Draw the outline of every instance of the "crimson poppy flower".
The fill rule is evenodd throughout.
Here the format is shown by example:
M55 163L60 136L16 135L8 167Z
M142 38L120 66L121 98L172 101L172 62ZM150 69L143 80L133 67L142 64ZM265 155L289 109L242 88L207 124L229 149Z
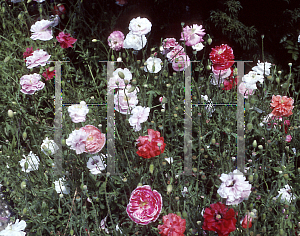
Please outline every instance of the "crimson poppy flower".
M181 218L181 217L173 213L169 213L168 215L163 216L163 225L158 225L158 229L161 231L158 233L162 235L160 236L184 236L184 233L186 229L186 220Z
M222 46L217 46L214 48L212 48L212 50L209 56L209 57L213 64L214 69L217 70L224 70L230 68L234 63L233 59L234 59L233 51L232 48L225 44L220 45Z
M71 44L73 44L78 40L69 36L71 35L68 33L60 32L58 36L56 36L57 41L59 42L61 47L64 48L73 47L73 45Z
M47 81L52 79L55 75L55 70L51 71L50 72L48 67L46 70L42 75L46 80Z
M252 226L252 217L249 215L247 213L242 222L242 227L245 228L251 228Z
M206 208L203 216L204 218L203 227L202 225L203 230L206 230L213 231L217 232L219 236L228 236L230 232L234 231L236 229L235 225L237 220L236 220L235 216L236 214L232 207L228 211L228 209L225 204L218 202L219 203L212 204L211 203L210 208Z
M63 6L65 5L59 4L55 6L54 5L54 9L52 11L54 15L59 15L59 16L66 13L66 8Z

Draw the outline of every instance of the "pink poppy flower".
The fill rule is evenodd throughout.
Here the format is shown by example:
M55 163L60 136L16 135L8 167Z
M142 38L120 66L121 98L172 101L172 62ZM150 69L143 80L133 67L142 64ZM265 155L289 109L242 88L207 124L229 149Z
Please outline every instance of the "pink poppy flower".
M190 65L190 58L184 53L176 57L175 58L172 63L172 68L176 71L182 71Z
M79 129L80 130L85 131L88 135L85 145L85 152L92 154L99 153L97 152L101 151L105 144L106 140L105 134L101 133L101 132L99 129L92 125L87 125Z
M214 63L213 64L214 69L219 70L224 70L229 68L234 64L234 60L233 62L234 57L232 48L225 44L221 44L223 45L217 46L214 48L212 50L209 56L210 60Z
M158 229L160 230L159 234L160 234L163 236L184 236L184 234L186 227L186 220L181 218L181 217L173 213L169 213L168 215L163 216L163 225L158 225Z
M48 67L45 72L42 73L42 75L46 80L47 81L52 79L55 75L55 70L51 71L50 72Z
M26 65L28 69L39 66L39 65L44 66L48 63L49 63L48 61L51 56L45 51L41 49L38 49L33 52L31 56L26 57Z
M141 123L146 122L148 118L150 110L150 108L148 107L136 106L131 112L132 115L131 116L129 119L129 122L131 126L133 126L136 132L141 130Z
M130 114L130 110L131 110L138 104L138 100L137 93L139 91L138 87L133 91L129 93L128 90L132 87L129 85L127 85L126 89L119 89L117 93L117 94L114 95L114 98L115 110L121 113L126 115L127 113Z
M179 45L175 38L167 38L163 40L162 45L161 53L164 55L165 55L170 52L173 48Z
M234 171L228 174L221 174L220 180L221 178L222 183L217 191L217 192L222 198L226 198L226 205L236 205L240 203L246 198L248 198L251 192L251 188L252 186L246 179L240 171L236 170L234 170Z
M66 138L66 144L69 146L71 146L70 149L75 150L77 155L85 152L85 149L86 141L89 135L83 130L79 129L80 130L74 130L69 136L67 140Z
M253 95L255 91L256 90L251 89L247 89L245 85L245 82L242 81L239 86L239 92L245 97L243 98L248 98L248 95Z
M292 138L292 136L291 135L287 135L285 141L287 142L291 142Z
M32 25L30 30L32 33L31 39L36 40L38 39L43 41L47 41L52 39L53 38L52 34L52 30L47 28L51 26L52 26L53 22L48 20L39 20L41 21L37 21L34 25Z
M43 89L45 84L44 83L40 81L41 77L39 74L35 73L31 75L25 75L20 78L20 84L22 87L22 89L20 91L25 94L29 94L31 95L35 93L35 91L37 91Z
M203 36L207 33L205 33L203 28L202 30L202 25L193 24L193 26L185 26L187 27L183 28L183 32L181 34L181 39L179 39L186 42L184 43L188 46L193 46L199 43L204 41L203 38Z
M184 52L184 48L180 45L176 45L171 51L167 53L166 57L167 57L169 61L173 62L174 61L176 57L180 56L181 54L185 54Z
M61 48L65 48L72 47L74 46L71 44L73 44L78 40L69 36L71 35L68 33L60 32L58 36L56 36L57 41L60 43Z
M118 51L123 48L124 41L125 37L123 33L120 31L114 31L109 35L108 40L108 44L111 49Z
M288 98L287 96L283 96L277 95L278 96L273 95L272 98L272 102L270 103L271 107L273 110L271 113L276 116L281 116L288 117L293 114L291 110L295 107L291 105L293 105L294 101L292 98Z
M88 106L87 106L85 101L81 101L80 104L75 104L68 107L68 109L69 115L74 123L85 122L86 120L86 116L89 111Z
M145 186L140 186L135 189L131 194L130 201L129 199L129 204L127 206L126 211L128 215L135 223L143 225L146 225L157 220L161 212L162 208L162 197L160 193L155 190L152 191L150 186L148 185L143 185Z

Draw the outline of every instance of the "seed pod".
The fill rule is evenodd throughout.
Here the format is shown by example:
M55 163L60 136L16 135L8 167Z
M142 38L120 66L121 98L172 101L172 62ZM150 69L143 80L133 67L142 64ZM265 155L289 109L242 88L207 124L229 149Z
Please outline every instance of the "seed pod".
M210 46L212 42L212 39L210 38L208 38L207 42Z
M247 129L250 130L252 130L253 126L253 124L252 123L248 123L247 125Z
M186 211L184 210L182 213L182 217L186 219L187 219L188 216Z
M154 168L154 164L152 162L149 167L149 171L152 175L153 174Z
M138 183L139 184L136 186L140 187L138 186L143 186L143 184L142 183Z
M279 85L280 81L280 78L278 77L276 77L276 81Z
M206 68L207 70L211 70L211 66L209 65L207 65Z
M62 214L62 210L59 206L58 211L59 212L57 213Z
M8 115L11 119L13 116L13 111L12 110L8 110Z
M256 148L257 146L257 141L255 139L253 142L253 147Z
M114 55L111 55L111 59L113 62L115 58Z
M26 141L27 135L27 133L24 131L22 135L24 141L25 139Z
M74 230L70 230L70 234L73 235L74 234Z
M24 208L23 210L23 214L24 216L27 212L27 208Z
M279 232L280 236L286 235L285 234L285 233L283 229L280 229Z
M128 90L128 93L134 92L133 91L137 88L133 86Z
M259 144L258 149L262 150L264 148L262 147L264 146L260 145Z
M177 214L180 218L181 216L181 212L177 211L179 212L176 212L176 216Z
M266 214L264 214L266 213L262 214L262 220L265 220L266 218Z
M258 178L258 174L256 172L254 175L254 180L257 180Z
M61 142L63 146L66 144L66 140L64 139L62 139Z
M213 138L212 137L211 142L213 145L216 143L216 140Z
M10 56L8 56L4 59L4 63L8 62L10 60Z
M249 175L248 180L249 182L253 182L253 175Z
M172 185L170 183L167 187L167 192L170 193L172 192Z
M245 104L245 110L249 110L250 108L250 104L251 103L247 102Z
M2 6L2 12L5 13L5 9L6 10L4 6Z
M23 181L21 183L21 189L27 188L26 187L26 183L27 182Z

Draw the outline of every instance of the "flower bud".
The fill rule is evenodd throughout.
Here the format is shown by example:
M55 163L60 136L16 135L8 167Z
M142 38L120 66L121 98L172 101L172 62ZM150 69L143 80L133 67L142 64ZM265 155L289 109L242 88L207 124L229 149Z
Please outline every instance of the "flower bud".
M152 175L153 174L154 168L154 164L152 162L149 167L149 171Z
M288 66L291 67L292 67L292 63L288 63Z
M216 142L216 141L213 137L211 140L211 144L213 144L213 146Z
M251 182L253 182L253 175L249 175L248 177L248 181Z
M26 161L24 165L25 172L28 168L28 162Z
M181 216L181 212L177 211L179 212L176 212L176 216L177 214L180 218Z
M59 212L57 213L62 214L62 210L59 206L58 211ZM76 199L77 201L77 196Z
M172 185L170 183L167 187L167 192L170 193L172 192Z
M26 183L27 182L23 181L21 183L21 189L27 188L26 187Z
M258 149L262 150L263 148L263 146L262 145L258 145Z
M161 102L163 103L167 103L168 99L167 101L167 98L163 97Z
M124 79L125 77L124 73L120 71L119 70L118 75L121 79Z
M64 195L61 193L60 195L59 193L59 198L63 198Z
M76 197L76 201L78 202L82 199L81 198L78 194Z
M250 108L250 104L251 103L247 102L245 104L245 110L249 110Z
M114 55L111 55L111 60L114 61L115 57Z
M258 174L256 172L254 175L254 180L257 180L258 178Z
M12 110L8 110L8 115L11 119L13 116L13 111Z
M211 65L207 65L206 68L207 70L211 70Z
M138 186L143 186L143 184L142 183L138 183L139 184L136 186L140 187Z
M182 213L182 217L186 219L187 219L188 215L186 211L184 210Z
M276 82L279 83L280 83L280 78L278 77L276 77Z
M224 84L222 83L220 86L221 89L224 88Z
M23 137L24 142L25 141L27 137L27 133L24 131L22 135Z
M257 141L255 139L253 142L253 147L256 148L257 146Z
M212 42L212 39L210 38L208 38L207 42L210 46Z
M23 210L23 214L24 216L27 212L27 210L26 206Z
M252 123L248 123L247 125L247 129L250 130L252 130L253 126L253 124Z
M97 39L93 39L92 42L94 42L94 43L98 41Z

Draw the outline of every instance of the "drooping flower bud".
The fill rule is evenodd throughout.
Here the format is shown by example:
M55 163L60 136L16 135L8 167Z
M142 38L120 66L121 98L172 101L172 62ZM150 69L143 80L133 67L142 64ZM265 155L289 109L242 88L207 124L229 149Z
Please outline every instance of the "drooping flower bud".
M253 142L253 147L256 148L257 146L257 141L255 139Z
M172 185L170 183L167 187L167 192L170 193L172 192Z
M13 111L12 110L8 110L8 115L11 119L13 116Z
M121 79L124 79L125 77L124 73L120 71L119 70L118 75Z

